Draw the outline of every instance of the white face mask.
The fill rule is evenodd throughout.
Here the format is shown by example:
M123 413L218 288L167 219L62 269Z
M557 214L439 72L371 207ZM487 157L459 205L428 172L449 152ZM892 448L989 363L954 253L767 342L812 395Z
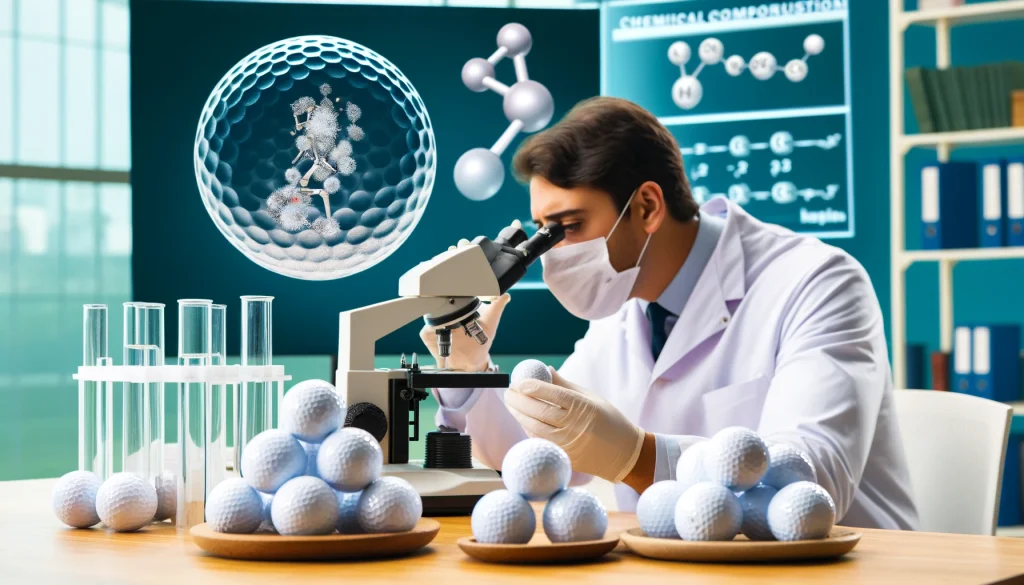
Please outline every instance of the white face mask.
M639 273L639 265L652 235L649 235L634 267L617 272L610 262L607 242L623 217L636 192L634 190L608 236L552 249L541 256L544 281L557 299L570 313L582 319L595 320L613 315L628 299Z

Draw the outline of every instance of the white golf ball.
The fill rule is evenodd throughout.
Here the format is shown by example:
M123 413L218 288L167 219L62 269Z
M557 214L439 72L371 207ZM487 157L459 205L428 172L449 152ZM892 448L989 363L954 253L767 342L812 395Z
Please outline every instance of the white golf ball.
M758 484L767 470L769 463L768 449L757 434L748 429L740 427L729 427L718 432L709 441L703 456L703 467L710 481L716 482L734 491L743 491Z
M338 430L327 437L321 445L317 457L317 470L322 478L334 489L345 492L354 492L363 490L381 475L383 464L383 456L381 447L374 437L365 430L352 427L346 427Z
M772 533L779 541L790 541L826 538L835 523L836 510L832 498L824 488L811 482L802 481L788 485L780 490L772 499L768 508L768 523Z
M682 453L677 463L676 472L676 479L685 489L700 482L707 481L708 477L704 470L703 463L703 455L707 446L707 441L702 441L692 445Z
M208 527L215 532L238 534L252 534L259 528L263 520L263 501L259 493L242 478L231 478L223 481L214 487L207 496L205 507L205 516Z
M315 477L319 477L317 466L317 457L320 446L320 443L310 443L299 440L300 443L306 455L306 467L303 475Z
M273 526L272 515L272 509L273 495L258 492L261 498L262 504L261 523L256 533L271 533L276 534L278 530Z
M681 538L690 541L725 541L732 540L740 530L742 519L742 508L736 496L728 489L721 485L711 482L702 482L691 487L679 498L674 511L675 526Z
M267 493L274 493L286 482L303 474L307 465L305 452L297 439L283 430L271 429L257 435L245 446L241 461L241 475L257 490Z
M572 475L571 464L568 456L562 448L547 440L538 438L528 438L514 445L506 454L502 463L502 478L507 489L532 501L544 501L567 487Z
M552 375L547 365L538 360L532 359L527 359L518 363L512 371L510 375L510 386L514 387L524 380L531 379L539 380L548 383L552 383Z
M360 526L368 533L385 533L404 532L413 529L422 516L422 501L419 495L409 482L401 478L388 476L376 480L363 491L359 501L357 515Z
M740 531L751 540L775 540L769 525L767 515L768 506L778 490L774 487L763 485L758 485L742 493L739 498L742 509L742 523Z
M542 518L544 532L552 543L577 542L603 539L607 527L607 511L596 496L581 488L574 487L563 490L552 497L545 507Z
M74 471L64 475L56 482L51 493L51 499L53 510L59 520L66 525L76 528L87 528L99 524L100 518L96 509L97 492L101 485L99 478L91 472L85 471Z
M274 527L281 535L322 535L332 533L336 527L339 511L337 497L334 491L321 479L302 475L288 481L275 493L271 506L271 516Z
M319 443L343 424L345 413L345 406L341 396L332 384L322 380L306 380L294 386L285 394L280 406L281 428L304 442Z
M96 509L99 517L106 526L116 531L123 532L136 531L152 521L156 512L158 503L155 489L148 481L137 475L130 473L118 473L107 479L99 488L96 495Z
M157 511L154 517L154 521L163 521L171 518L176 514L177 502L177 490L176 477L174 473L165 470L163 473L153 478L154 486L158 500L158 504Z
M518 494L505 490L495 490L483 496L474 507L471 518L472 533L477 542L487 544L527 544L536 530L536 518L533 510L528 501Z
M336 526L338 532L342 534L361 534L365 532L360 525L358 519L358 505L362 492L344 492L336 491L339 509L339 514Z
M816 475L814 467L809 457L801 450L788 443L774 443L768 449L770 463L762 482L777 489L781 489L790 484L801 481L816 482Z
M659 538L680 539L679 534L675 527L674 513L677 502L685 490L686 486L678 481L666 480L655 483L645 490L637 502L636 513L640 526L647 537Z

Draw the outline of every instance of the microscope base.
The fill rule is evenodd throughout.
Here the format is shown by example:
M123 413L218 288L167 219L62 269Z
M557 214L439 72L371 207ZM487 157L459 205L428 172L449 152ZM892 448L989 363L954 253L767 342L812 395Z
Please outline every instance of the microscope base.
M422 466L422 462L412 462L408 464L384 464L383 475L399 477L411 483L421 496L424 507L423 516L468 516L479 499L484 495L495 490L504 489L504 485L498 472L488 468L480 466L469 469L427 469Z

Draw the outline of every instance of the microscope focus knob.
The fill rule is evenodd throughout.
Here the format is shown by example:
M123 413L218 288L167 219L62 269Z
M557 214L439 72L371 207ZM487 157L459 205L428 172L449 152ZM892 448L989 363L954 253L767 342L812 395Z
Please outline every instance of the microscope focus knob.
M353 427L362 429L368 432L379 442L383 440L388 430L388 421L386 416L382 409L372 403L362 402L354 405L348 408L344 424L345 427Z

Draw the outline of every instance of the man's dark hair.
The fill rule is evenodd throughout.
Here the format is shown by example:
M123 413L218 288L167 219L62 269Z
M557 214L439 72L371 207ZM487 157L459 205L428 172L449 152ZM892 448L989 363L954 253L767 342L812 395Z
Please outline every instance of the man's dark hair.
M533 176L539 176L559 187L567 189L584 186L609 193L620 213L635 189L645 181L654 181L661 187L669 213L676 220L689 221L697 215L699 207L693 198L685 172L679 147L674 137L650 112L627 100L609 97L595 97L580 102L557 124L525 140L514 157L513 166L517 180L527 183Z

